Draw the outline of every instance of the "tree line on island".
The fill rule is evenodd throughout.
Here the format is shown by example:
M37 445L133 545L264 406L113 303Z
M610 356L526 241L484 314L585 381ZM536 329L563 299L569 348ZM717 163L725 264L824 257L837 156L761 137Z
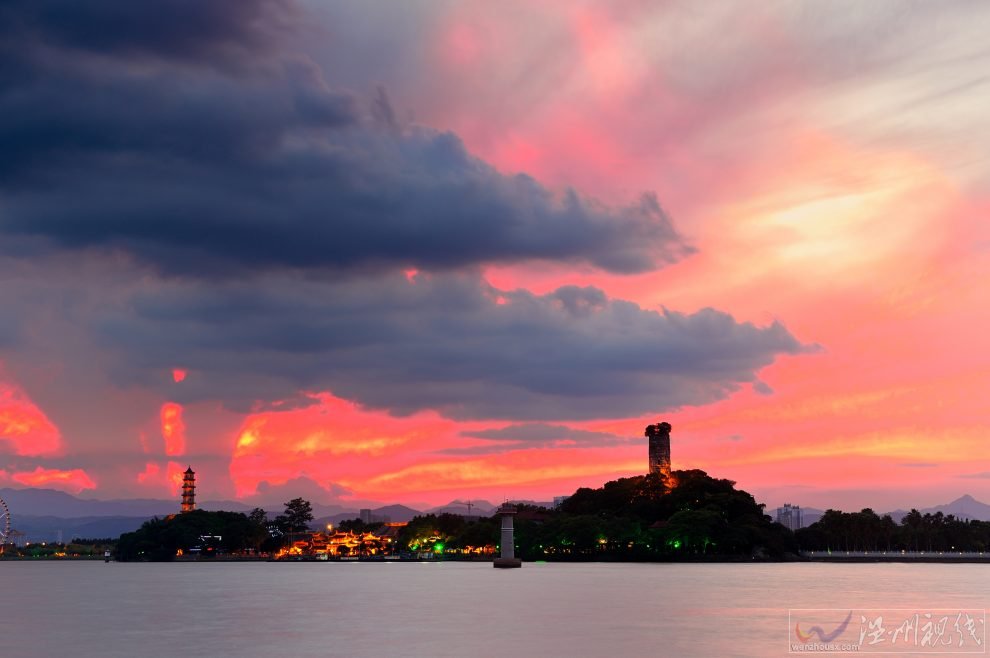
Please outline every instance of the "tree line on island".
M247 514L236 512L196 510L147 521L138 530L119 536L115 553L117 560L124 561L143 560L162 561L196 553L206 558L221 554L270 553L276 550L293 534L307 532L314 518L311 503L301 498L296 498L285 503L283 513L270 520L265 509L256 508Z
M737 488L731 480L713 478L701 470L674 471L669 483L661 473L618 479L595 489L582 487L555 509L520 504L515 519L516 555L526 560L688 561L722 559L795 559L800 551L817 550L850 551L982 551L990 547L990 523L910 511L899 524L868 509L850 514L829 509L817 523L794 532L770 519L751 494ZM298 497L286 503L284 512L272 519L260 507L249 513L196 511L148 521L137 531L120 536L115 552L117 560L170 560L182 555L252 554L275 555L292 541L308 535L313 516L310 503ZM499 517L466 517L447 513L419 515L403 526L385 551L410 557L427 553L449 557L492 556L498 549L500 521ZM338 524L337 530L358 533L379 533L383 524L353 520Z
M516 554L524 559L573 560L599 559L622 560L674 560L732 556L781 558L798 550L792 533L767 517L763 509L748 492L737 490L732 481L713 478L699 470L674 472L677 486L671 486L661 473L614 480L597 489L581 488L554 510L522 504L515 519ZM115 553L120 560L161 560L189 554L196 549L202 557L218 553L275 552L295 533L304 533L313 519L310 503L297 498L286 503L286 512L272 520L259 508L249 514L198 511L147 521L139 530L121 536ZM467 518L450 513L419 515L401 528L391 550L400 554L491 555L498 549L500 521L498 517ZM377 531L382 524L365 524L356 519L339 524L338 529L360 532Z
M881 516L868 508L852 513L829 510L815 523L794 533L801 550L876 552L906 551L917 552L982 552L990 549L990 522L962 519L940 512L923 514L913 508L898 525L889 514Z

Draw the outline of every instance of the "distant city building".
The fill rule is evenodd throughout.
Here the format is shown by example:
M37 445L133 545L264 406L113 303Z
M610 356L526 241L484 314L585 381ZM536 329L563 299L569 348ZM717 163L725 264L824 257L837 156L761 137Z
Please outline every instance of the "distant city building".
M189 466L183 477L182 493L181 512L185 513L190 512L195 510L195 473Z
M799 506L792 505L785 503L783 507L777 508L776 517L776 521L793 531L802 528L802 514Z
M645 435L648 439L648 446L649 474L659 473L669 479L671 475L671 462L670 433L672 426L665 421L646 427Z
M570 498L568 494L567 496L555 496L553 499L553 506L555 509L560 507L564 502Z
M374 514L372 509L363 508L359 510L358 519L366 525L384 523L390 523L392 518L388 515L378 514Z

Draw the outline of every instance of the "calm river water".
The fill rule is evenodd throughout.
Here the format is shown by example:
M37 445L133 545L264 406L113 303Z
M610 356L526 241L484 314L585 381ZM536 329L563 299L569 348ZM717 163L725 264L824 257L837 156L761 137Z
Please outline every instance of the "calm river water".
M0 657L134 657L451 656L541 657L545 656L770 657L787 655L791 632L788 608L839 608L838 618L814 618L828 631L847 610L901 609L918 611L986 608L990 599L990 565L892 564L525 564L521 570L496 570L488 563L206 563L138 564L0 562Z

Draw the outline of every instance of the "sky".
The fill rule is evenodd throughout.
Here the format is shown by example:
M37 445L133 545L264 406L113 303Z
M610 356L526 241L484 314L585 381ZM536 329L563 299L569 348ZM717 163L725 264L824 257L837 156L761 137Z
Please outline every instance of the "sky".
M672 465L730 479L765 503L856 510L930 506L967 494L990 501L990 357L987 276L990 271L989 5L976 2L523 2L194 0L0 0L0 486L54 488L93 498L175 496L185 467L195 468L200 498L269 502L302 495L315 502L351 505L372 501L432 505L458 500L546 499L646 471L646 424L672 423Z

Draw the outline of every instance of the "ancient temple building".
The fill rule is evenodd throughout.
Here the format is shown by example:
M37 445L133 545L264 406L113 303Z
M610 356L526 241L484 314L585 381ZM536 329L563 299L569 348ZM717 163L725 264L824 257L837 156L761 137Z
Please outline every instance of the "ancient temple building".
M183 477L181 510L183 513L195 510L195 473L189 466Z

